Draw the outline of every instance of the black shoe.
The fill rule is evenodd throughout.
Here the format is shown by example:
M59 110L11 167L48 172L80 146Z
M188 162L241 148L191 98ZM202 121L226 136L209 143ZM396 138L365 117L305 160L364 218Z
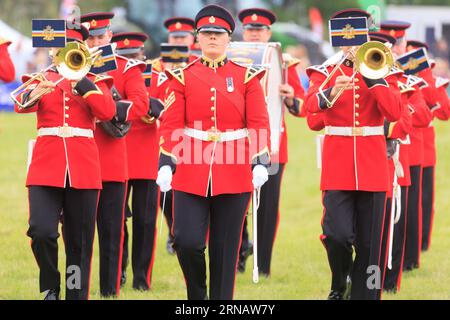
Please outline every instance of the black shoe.
M56 300L60 300L60 289L58 288L56 289L52 289L48 290L48 291L44 299L45 300L53 301Z
M123 287L126 283L127 278L126 275L126 271L122 271L120 281L120 287Z
M397 288L395 287L391 288L385 288L382 290L386 293L392 294L396 294L397 292Z
M149 287L145 284L133 284L133 289L139 291L149 291Z
M169 234L169 236L166 243L166 248L167 252L171 255L175 255L174 243L173 239Z
M246 260L247 260L249 256L253 254L253 245L250 241L249 246L249 247L241 252L240 252L239 256L238 265L238 272L240 273L244 273L246 268Z
M344 300L343 295L341 292L336 291L332 290L329 294L327 298L327 300Z
M351 296L351 292L352 284L351 277L349 276L347 276L346 283L346 288L342 296L342 299L345 300L350 300Z
M417 263L410 263L406 265L404 265L403 270L406 271L411 271L415 269L418 269L419 267Z

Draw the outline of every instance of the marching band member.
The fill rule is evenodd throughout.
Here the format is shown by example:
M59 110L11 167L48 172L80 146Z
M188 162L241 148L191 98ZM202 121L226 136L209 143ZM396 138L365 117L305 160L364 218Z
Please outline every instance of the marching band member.
M422 129L424 155L422 171L422 235L421 250L424 251L428 250L431 237L432 224L434 219L434 201L435 179L436 153L436 142L434 125L432 123L427 127ZM447 94L443 95L439 93L446 90L439 90L438 87L442 82L438 83L437 78L433 75L431 67L419 72L418 76L422 78L428 84L422 90L424 98L433 115L433 119L437 118L445 121L449 119L448 106L448 98ZM407 51L414 50L420 48L424 48L428 51L428 45L419 41L412 40L408 40L407 45Z
M15 78L15 68L8 51L8 46L12 43L0 37L0 80L6 82L12 82Z
M396 79L392 77L370 80L358 72L354 76L353 58L350 50L349 58L341 65L342 74L331 77L322 96L318 89L328 77L334 65L313 66L307 69L311 84L306 100L306 107L309 113L324 113L325 135L323 148L321 188L323 192L324 216L322 221L323 233L321 239L326 249L332 274L332 286L328 299L341 299L346 298L349 283L347 277L351 278L351 299L378 299L379 288L367 286L369 266L380 266L380 244L384 218L386 195L388 188L388 167L383 123L385 118L392 122L400 119L402 108L400 96L391 89L396 86ZM357 9L350 9L337 12L332 18L371 17L367 12ZM342 88L346 90L334 104L330 103ZM356 252L355 261L352 257L353 245ZM351 48L343 47L344 53L348 53Z
M269 181L261 188L261 196L260 205L258 211L258 265L260 273L266 276L270 275L271 258L280 216L279 209L280 195L282 178L285 167L288 160L287 133L284 116L283 121L279 153L271 155L271 162L278 168L276 173L269 175ZM265 43L269 42L272 34L271 29L272 24L276 22L276 15L272 12L268 10L259 8L249 8L241 11L238 16L243 25L243 40L246 42L261 42ZM303 104L304 94L296 68L301 61L297 59L293 59L285 62L288 71L287 83L280 84L280 94L284 99L284 103L288 111L293 115L297 117L304 116ZM252 253L252 245L249 239L247 229L247 224L245 223L239 258L238 269L240 272L244 272L247 257Z
M105 121L113 118L115 111L114 101L109 91L112 84L111 77L89 74L76 83L66 79L55 86L54 82L61 76L53 68L43 74L48 81L33 81L19 98L23 102L28 101L44 89L53 89L30 107L25 109L15 106L15 111L19 113L37 112L38 135L27 177L26 184L29 190L29 204L30 210L28 235L31 239L31 246L40 270L40 292L47 291L45 300L58 300L60 296L60 274L58 270L58 226L62 213L63 221L63 237L66 255L66 276L68 277L76 270L70 269L76 265L79 269L79 286L69 286L70 281L66 281L66 299L88 299L92 252L95 230L95 220L99 191L102 187L99 156L93 133L96 118ZM88 38L88 32L84 27L78 26L73 29L67 29L67 41L77 41L82 42ZM25 74L24 79L30 79Z
M163 108L163 104L158 99L149 98L150 108L148 117L131 121L131 127L126 137L129 182L128 180L127 203L131 193L132 207L131 211L133 232L132 243L132 268L135 275L145 272L146 282L150 288L156 240L156 226L158 207L158 191L156 180L158 165L159 139L156 121L149 119L158 117ZM149 37L145 34L136 32L116 33L111 40L117 44L116 53L124 57L131 59L144 60L144 43ZM125 278L125 264L128 259L128 242L125 236L124 243L122 265L122 285ZM128 234L125 220L124 225L124 231Z
M264 69L242 67L228 60L225 53L236 24L230 13L220 6L210 5L200 10L195 19L199 43L202 49L202 57L184 68L168 71L171 79L161 131L159 170L157 181L162 193L171 189L173 172L173 200L174 216L173 225L174 245L186 282L188 299L207 299L205 248L206 238L209 231L210 282L209 298L214 299L232 299L241 233L252 190L261 187L268 178L269 147L270 129L263 91L259 81L264 74Z
M103 126L98 126L95 132L95 139L99 149L103 188L100 194L97 217L97 221L99 236L100 260L100 290L103 297L119 296L121 274L123 238L124 209L127 189L128 169L125 139L111 135ZM114 79L114 88L116 99L116 115L112 121L121 123L140 118L147 114L149 105L146 89L142 77L142 73L146 67L143 62L116 55L117 69L107 73ZM110 26L110 20L114 17L114 13L90 13L81 16L81 22L88 26L90 35L87 41L89 47L97 47L109 44L113 36ZM143 266L139 270L135 270L133 288L145 290L149 287L147 276L148 269Z

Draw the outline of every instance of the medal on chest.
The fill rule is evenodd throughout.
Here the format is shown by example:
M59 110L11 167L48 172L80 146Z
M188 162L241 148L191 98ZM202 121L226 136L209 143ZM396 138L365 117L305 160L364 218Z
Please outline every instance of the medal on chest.
M234 91L233 77L232 79L232 77L228 77L226 78L227 92L229 92L230 93Z

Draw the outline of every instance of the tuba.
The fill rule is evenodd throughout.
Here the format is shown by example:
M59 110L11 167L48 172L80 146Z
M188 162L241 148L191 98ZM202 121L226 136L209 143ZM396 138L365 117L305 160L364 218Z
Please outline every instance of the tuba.
M352 79L355 77L357 72L366 78L371 79L380 79L387 76L394 65L394 57L389 47L381 42L373 41L369 41L360 46L356 51L353 47L348 53L344 55L319 88L319 92L324 99L328 100L324 93L324 89L336 72L339 71L344 74L341 68L341 66L347 58L352 54L355 58L354 66L355 70L351 78ZM336 95L333 100L329 102L332 106L343 93L345 89L343 87Z
M35 75L16 89L11 92L10 96L14 103L18 105L19 109L24 109L30 107L45 95L49 93L52 90L49 88L37 93L33 98L24 103L18 101L17 96L25 90L32 82L37 81L41 82L46 80L45 73L52 68L55 67L62 78L55 82L56 85L63 80L66 79L74 81L79 81L89 72L96 59L100 56L101 52L96 49L90 50L85 44L77 42L68 42L65 48L56 49L53 59L53 63L48 67Z

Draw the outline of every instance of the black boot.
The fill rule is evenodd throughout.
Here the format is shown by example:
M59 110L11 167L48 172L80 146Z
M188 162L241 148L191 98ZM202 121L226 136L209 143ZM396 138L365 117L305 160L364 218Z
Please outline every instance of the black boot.
M174 241L173 237L169 232L168 240L167 238L166 248L167 252L171 255L173 255L175 254L175 250L173 246L174 245Z
M121 276L120 282L120 286L123 287L126 283L126 271L122 271Z
M248 248L244 250L241 250L240 254L239 252L238 268L238 272L240 273L244 273L246 268L246 260L247 260L249 256L253 254L253 245L250 241L248 244Z
M346 283L346 288L342 296L343 300L350 300L351 298L351 293L352 283L351 278L348 274L347 276Z
M329 294L327 298L327 300L344 300L343 295L341 292L332 290Z
M58 288L56 289L52 289L48 290L48 291L44 299L45 300L53 301L54 300L60 300L60 289Z

